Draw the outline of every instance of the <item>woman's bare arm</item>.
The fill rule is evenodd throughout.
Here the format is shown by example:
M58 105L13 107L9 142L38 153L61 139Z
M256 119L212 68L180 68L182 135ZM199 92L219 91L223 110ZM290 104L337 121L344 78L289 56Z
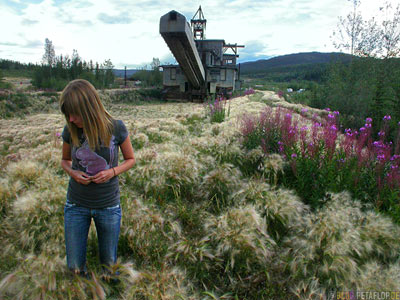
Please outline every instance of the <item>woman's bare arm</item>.
M135 163L135 160L133 148L131 143L130 140L129 135L121 145L120 147L123 155L124 161L119 165L110 169L105 170L98 173L95 176L91 177L91 180L96 183L101 183L105 182L109 180L113 177L118 175L132 168Z

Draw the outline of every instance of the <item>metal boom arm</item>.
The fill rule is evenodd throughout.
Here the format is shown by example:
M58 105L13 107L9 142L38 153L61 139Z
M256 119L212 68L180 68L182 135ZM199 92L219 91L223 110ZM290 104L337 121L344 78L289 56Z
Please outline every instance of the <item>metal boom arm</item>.
M184 16L175 11L171 11L160 18L160 33L164 39L174 56L188 80L192 85L195 88L199 89L205 84L205 72L193 38L191 29Z

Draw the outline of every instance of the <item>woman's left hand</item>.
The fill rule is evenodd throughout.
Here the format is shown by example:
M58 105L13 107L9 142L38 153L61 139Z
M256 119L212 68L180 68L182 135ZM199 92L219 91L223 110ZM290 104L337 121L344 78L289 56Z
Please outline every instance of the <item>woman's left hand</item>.
M108 181L112 178L114 177L114 172L112 168L110 169L104 170L98 173L92 177L91 176L91 181L98 184L99 183L104 183Z

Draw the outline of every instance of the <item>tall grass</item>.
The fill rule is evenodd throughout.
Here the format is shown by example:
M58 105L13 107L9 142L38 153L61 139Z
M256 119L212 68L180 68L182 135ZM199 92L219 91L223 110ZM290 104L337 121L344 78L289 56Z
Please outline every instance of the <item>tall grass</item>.
M392 224L388 219L371 212L364 212L360 203L351 200L347 193L335 194L332 199L325 207L320 209L314 214L307 216L304 220L305 224L297 229L295 233L285 239L286 251L282 257L287 263L294 285L291 290L301 298L312 293L323 295L333 286L348 291L353 289L362 290L370 288L370 284L360 280L360 276L370 277L364 272L371 267L371 263L384 270L398 267L398 243L392 244L394 251L390 249L386 243L391 243L391 238L384 238L380 241L373 237L377 232L384 233L380 231L386 226L388 235L397 234L399 227ZM390 278L386 277L379 280L384 286L392 287L397 284ZM372 214L379 221L376 223L371 220ZM369 233L373 234L369 238L365 238Z
M396 211L388 202L391 196L387 191L396 191L395 184L386 175L398 161L393 154L387 159L387 147L396 154L397 145L382 138L377 145L368 133L369 127L352 136L328 129L333 125L327 111L302 112L299 107L296 114L284 107L281 100L274 102L275 108L268 108L265 102L273 96L265 91L259 101L252 101L251 96L230 99L230 112L220 124L204 117L204 106L200 104L182 103L128 105L129 99L117 102L106 101L107 108L128 126L137 161L136 166L120 176L122 217L118 263L109 269L113 275L109 280L101 278L102 271L98 261L97 241L94 226L90 230L88 244L88 278L69 273L66 267L63 228L63 210L68 180L60 165L61 143L56 134L60 132L64 122L60 114L27 115L23 118L0 119L0 164L5 171L0 176L0 299L316 299L323 298L328 290L399 290L399 225L393 222ZM387 212L391 217L386 216L379 211Z

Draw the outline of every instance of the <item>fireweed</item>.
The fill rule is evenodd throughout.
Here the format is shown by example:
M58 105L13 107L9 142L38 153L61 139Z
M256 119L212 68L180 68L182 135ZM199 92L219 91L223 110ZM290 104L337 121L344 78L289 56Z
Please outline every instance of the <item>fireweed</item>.
M241 119L241 126L242 142L245 148L252 149L261 146L265 154L279 153L288 161L288 166L285 171L285 175L281 177L280 183L287 187L295 189L305 202L315 208L323 205L323 201L328 199L328 192L350 191L354 197L368 203L372 203L380 210L386 212L400 222L399 211L397 201L400 194L400 157L399 153L400 135L400 130L394 143L386 140L387 133L391 119L389 115L383 118L383 127L378 135L378 139L374 141L372 134L372 119L367 117L365 125L358 130L346 129L343 135L339 130L339 112L333 112L327 111L325 119L321 120L319 116L315 115L310 119L296 114L288 110L279 108L274 110L267 106L257 117L250 115L243 115Z
M244 94L246 96L250 95L255 94L255 90L252 88L247 88L249 89L245 89Z
M229 117L230 113L230 101L219 96L218 95L214 101L215 102L209 102L206 106L206 114L210 117L210 121L213 123L215 122L220 123L224 121L226 117ZM228 101L228 108L226 108L227 103Z

